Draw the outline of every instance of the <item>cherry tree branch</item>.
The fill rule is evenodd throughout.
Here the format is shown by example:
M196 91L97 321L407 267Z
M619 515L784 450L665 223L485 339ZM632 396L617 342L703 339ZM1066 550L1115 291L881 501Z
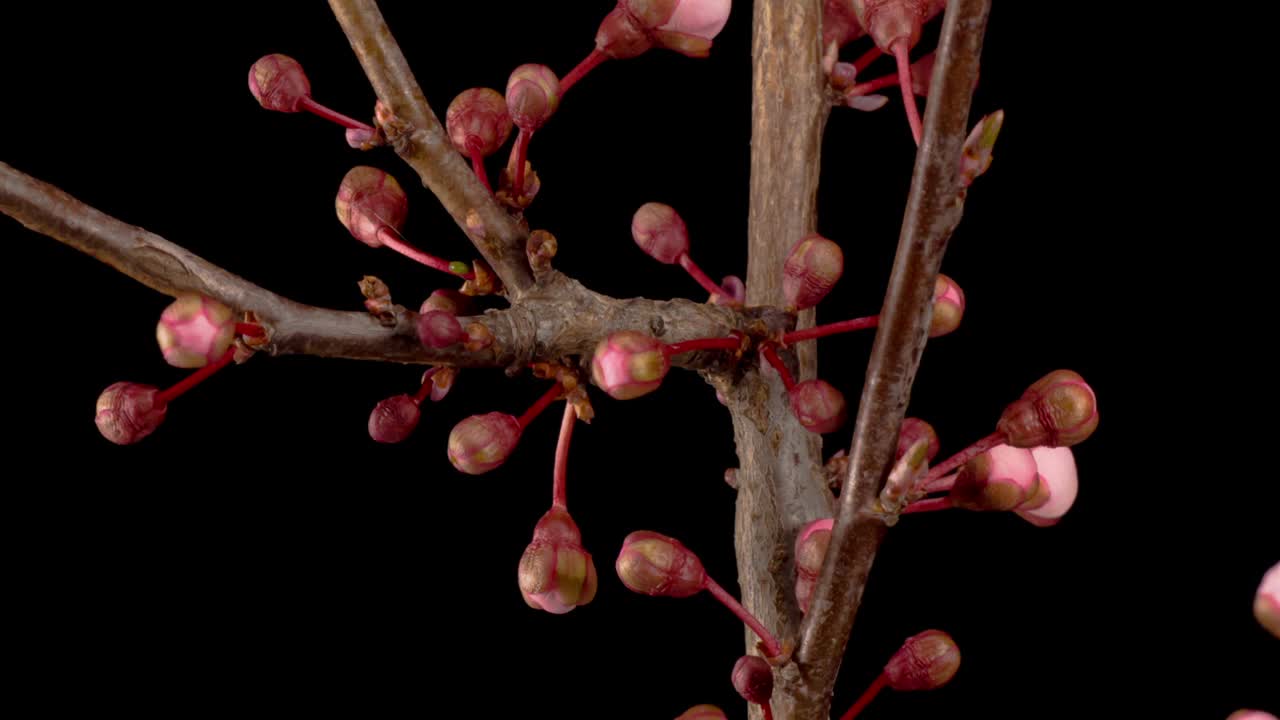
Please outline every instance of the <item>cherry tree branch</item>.
M958 171L991 0L951 0L947 8L927 108L923 139L919 149L904 222L864 386L850 452L850 472L842 492L827 556L802 629L796 660L806 687L806 700L795 720L824 720L829 716L830 696L874 558L887 529L884 517L878 513L878 496L888 474L911 389L928 336L934 284L950 236L962 217L965 193L958 180Z
M268 331L268 344L262 351L272 354L297 354L412 363L435 363L468 366L522 367L532 361L557 361L570 356L589 357L601 337L622 329L644 330L669 342L728 335L732 331L770 335L785 330L789 319L781 312L767 307L738 312L727 307L682 300L613 299L594 292L553 270L514 307L460 320L465 325L480 321L492 334L495 342L485 350L468 352L459 345L440 350L424 348L416 333L416 313L398 307L394 327L383 327L369 313L329 310L297 303L243 279L161 237L96 210L59 189L0 162L0 210L32 230L51 237L96 258L149 287L171 296L191 292L210 296L238 310L255 312ZM720 369L725 353L701 352L675 356L674 365L698 369Z
M511 300L517 300L534 286L535 281L526 256L527 231L495 201L451 143L443 127L432 110L374 0L330 0L331 7L381 102L392 110L397 122L382 125L395 151L419 174L424 185L434 194L501 279Z

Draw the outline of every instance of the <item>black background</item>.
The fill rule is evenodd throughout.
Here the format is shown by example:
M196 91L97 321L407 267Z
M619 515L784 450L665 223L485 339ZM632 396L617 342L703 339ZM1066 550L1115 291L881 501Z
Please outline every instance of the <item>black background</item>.
M378 399L413 389L420 369L306 357L255 358L177 401L157 434L135 447L110 446L90 422L95 397L117 379L168 385L181 377L154 349L154 320L169 300L68 248L0 220L9 298L7 467L4 491L6 635L18 669L11 679L48 712L116 710L147 718L214 710L486 717L667 718L700 701L745 714L727 679L742 646L739 624L707 596L681 601L638 597L622 588L610 566L627 531L649 528L681 537L732 591L734 493L720 478L735 461L729 418L697 376L676 371L657 394L623 404L596 394L597 420L576 433L569 480L570 505L601 575L596 602L560 618L526 608L515 585L515 566L547 501L558 410L536 422L506 466L480 478L457 474L444 457L447 431L467 413L522 410L542 392L541 382L469 370L403 446L376 446L364 427ZM1091 381L1100 398L1101 427L1076 453L1083 481L1078 504L1059 527L1038 530L1013 517L953 512L904 519L881 551L836 692L841 713L905 637L932 626L952 632L965 654L962 670L946 690L881 697L863 717L957 716L1066 718L1092 712L1215 718L1247 705L1275 710L1278 643L1255 624L1249 609L1260 576L1277 558L1274 482L1247 485L1268 463L1217 436L1248 437L1228 410L1199 408L1233 378L1198 364L1221 334L1186 309L1213 295L1207 266L1194 287L1161 262L1171 253L1131 198L1160 172L1129 137L1153 119L1108 81L1117 61L1045 3L996 3L974 113L1007 110L993 170L976 184L943 268L966 289L969 311L959 332L929 344L910 410L937 426L946 454L989 432L1001 408L1046 371L1070 366ZM360 118L371 114L373 95L339 27L322 3L219 3L214 10L122 4L7 10L0 159L289 297L325 307L359 308L356 280L369 273L388 281L398 302L414 307L444 277L354 241L335 220L331 201L347 168L368 163L391 171L410 191L409 239L450 259L471 257L465 238L389 150L360 154L318 117L264 112L246 91L247 67L262 54L281 51L302 61L318 101ZM561 240L557 267L610 295L702 298L689 278L640 254L627 233L632 211L650 199L674 204L690 225L694 257L712 277L744 273L750 125L750 7L740 1L708 61L661 52L602 66L574 89L530 150L545 185L529 216ZM516 64L541 61L563 74L587 53L608 1L585 3L385 3L384 12L437 113L466 86L502 86ZM826 133L819 229L845 247L846 276L819 311L822 321L875 313L891 261L914 155L897 95L878 113L836 110ZM820 371L856 404L871 336L825 339ZM849 428L827 437L828 454L847 443ZM1247 473L1221 459L1248 457Z

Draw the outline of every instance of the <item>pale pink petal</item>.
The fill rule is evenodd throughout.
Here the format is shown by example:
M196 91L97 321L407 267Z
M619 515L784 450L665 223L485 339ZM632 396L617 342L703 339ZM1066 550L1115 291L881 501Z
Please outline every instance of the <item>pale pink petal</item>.
M716 38L727 22L731 8L731 0L682 0L677 5L670 19L657 29L678 32L710 40Z
M1037 447L1030 450L1036 462L1042 482L1047 483L1050 497L1046 504L1036 509L1023 511L1026 515L1045 520L1055 520L1061 517L1070 509L1076 498L1078 491L1078 474L1071 449L1066 447L1053 448L1047 447Z

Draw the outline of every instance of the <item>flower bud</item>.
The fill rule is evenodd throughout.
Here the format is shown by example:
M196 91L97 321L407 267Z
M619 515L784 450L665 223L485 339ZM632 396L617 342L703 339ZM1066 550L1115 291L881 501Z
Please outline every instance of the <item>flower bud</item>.
M366 166L357 166L348 172L342 180L335 202L335 208L340 221L355 238L374 248L381 247L383 243L376 235L385 226L397 231L403 226L407 212L407 196L395 178L381 170Z
M640 207L633 217L631 228L633 239L644 252L663 264L674 264L689 251L689 241L687 228L683 220L671 206L651 201Z
M1239 710L1228 716L1227 720L1278 720L1275 716L1267 712L1255 710Z
M508 112L515 125L522 129L531 131L539 129L554 113L558 107L560 90L558 77L548 66L539 64L526 64L518 67L510 76L506 88L505 98Z
M895 460L901 459L914 444L923 437L928 440L927 460L932 462L940 450L940 444L935 429L928 423L918 418L908 417L902 421L897 449L895 456Z
M157 400L159 389L153 386L130 382L117 382L108 387L99 397L96 404L95 422L101 434L110 441L119 445L133 444L148 436L163 422L168 404Z
M813 307L827 295L843 273L843 254L837 243L816 234L812 234L801 240L792 248L784 265L783 290L789 309L801 310Z
M705 704L693 707L683 713L674 720L727 720L725 713L717 707L712 705Z
M752 655L744 655L736 662L731 675L731 680L735 689L747 702L762 705L770 702L774 685L772 669L768 663L760 657Z
M481 415L474 415L464 419L453 428L448 439L448 455L451 462L461 472L474 475L483 474L502 465L518 443L522 431L516 417L498 412L492 412Z
M235 336L235 316L230 308L219 301L196 294L187 294L179 297L162 312L156 330L157 340L167 363L175 367L191 369L203 367L221 358L231 346Z
M693 57L707 57L713 40L723 28L731 11L731 0L620 0L617 8L606 17L597 33L596 40L597 48L606 55L619 59L637 56L655 45Z
M1073 454L1070 448L1035 447L1030 450L1037 464L1040 488L1039 492L1020 507L1018 514L1028 520L1056 521L1068 511L1076 499L1078 488L1078 476Z
M526 254L530 264L535 273L548 272L551 268L551 261L555 256L558 250L558 241L552 233L544 230L536 230L531 232L526 244Z
M446 127L452 143L459 152L469 157L474 149L483 157L491 155L503 145L510 134L512 125L505 98L494 90L487 88L472 88L462 92L451 102L446 111Z
M441 366L437 368L435 373L428 378L424 371L423 384L429 380L432 384L432 388L430 392L430 399L434 402L438 402L444 399L451 389L457 377L459 369L451 366Z
M447 312L439 310L430 310L419 316L417 327L419 339L426 347L439 349L445 348L466 340L468 336L455 316Z
M580 531L566 510L554 506L539 521L535 527L532 541L523 554L518 569L518 581L521 593L528 605L555 614L564 614L578 606L587 604L594 598L598 585L597 574L590 555L582 548Z
M303 110L301 102L310 95L309 82L300 64L292 58L282 54L271 54L261 58L252 65L248 75L249 88L252 94L262 107L269 110L285 112L299 112Z
M624 400L636 398L656 390L669 370L670 362L663 343L648 335L637 331L619 331L608 336L597 345L591 363L593 381L614 399Z
M421 414L418 402L413 397L406 394L402 394L382 400L376 405L369 418L368 431L371 438L376 442L389 444L401 442L408 438L418 424Z
M931 0L851 0L858 21L871 37L878 47L889 53L893 43L898 40L906 40L909 47L913 47L918 40L923 26L931 11L934 4Z
M934 689L943 686L952 679L960 665L960 653L957 645L948 634L938 630L929 630L909 638L892 657L884 669L889 686L896 690L905 691Z
M972 459L960 470L950 494L955 506L973 510L985 510L1002 511L1016 509L1035 494L1039 483L1035 459L1030 451L1001 444Z
M831 537L834 519L826 518L813 521L804 527L797 537L795 545L795 562L797 574L796 587L797 602L802 612L807 612L828 548Z
M635 592L649 595L679 598L692 596L705 588L707 577L699 558L675 539L651 531L636 531L626 537L615 565L616 572L626 587Z
M933 311L928 337L933 338L948 334L957 329L962 319L965 307L965 300L963 292L956 282L944 274L939 274L936 278L933 303Z
M1254 614L1259 623L1272 634L1280 639L1280 563L1277 563L1265 574L1256 594L1254 604Z
M723 278L720 287L724 294L713 294L709 300L714 304L719 304L739 307L743 305L745 301L746 290L744 282L737 276L730 275Z
M790 402L792 411L802 425L812 432L821 434L835 431L843 425L847 418L847 407L843 394L827 382L816 379L796 384L790 392Z
M1005 409L997 425L997 430L1004 435L1009 445L1027 448L1039 446L1073 446L1088 438L1098 426L1098 414L1095 393L1079 374L1069 370L1058 370L1050 373L1029 387L1020 398Z
M385 136L379 128L364 127L362 128L348 128L345 132L345 138L350 148L366 151L386 145L387 141Z
M471 313L473 304L470 298L455 290L447 289L439 289L432 292L428 298L421 305L419 313L424 314L434 310L446 312L455 316L465 316Z

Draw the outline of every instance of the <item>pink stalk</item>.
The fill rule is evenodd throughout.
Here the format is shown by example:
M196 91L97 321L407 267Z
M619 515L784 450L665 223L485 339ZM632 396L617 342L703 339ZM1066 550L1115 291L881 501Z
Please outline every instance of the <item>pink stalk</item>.
M232 362L235 354L234 349L228 349L219 360L197 370L183 380L169 388L157 394L155 398L155 404L159 406L165 405L177 398Z
M235 331L236 335L243 335L251 337L265 337L266 333L264 328L260 324L252 323L239 322L235 324Z
M736 337L727 337L723 338L706 338L696 339L665 345L663 350L668 356L700 350L714 350L718 349L729 350L735 350L741 347L741 340Z
M591 53L572 70L567 75L560 79L560 93L562 97L568 90L588 73L610 57L604 54L598 49L593 49Z
M774 367L781 377L784 385L789 393L794 388L796 384L794 379L785 365L778 356L774 348L771 344L767 344L762 347L761 352L769 363Z
M514 193L514 197L518 198L523 195L524 186L527 151L533 132L522 128L518 133L517 139L512 154L515 164L512 188Z
M863 710L878 694L882 690L888 685L888 675L882 672L847 712L841 716L840 720L851 720Z
M898 85L900 81L898 74L883 76L867 82L855 85L846 92L847 95L854 96L870 94L886 88Z
M783 342L789 344L806 340L819 338L841 333L878 327L879 316L868 316L870 317L857 318L807 329L795 331L783 335Z
M749 627L762 640L766 657L778 657L782 651L781 646L774 635L770 632L733 597L711 578L707 576L705 580L705 588Z
M892 50L898 65L899 83L908 119L910 124L913 137L917 145L921 142L922 134L922 124L911 80L911 74L909 54L909 42L907 38L901 38L893 43Z
M555 455L555 464L553 474L553 506L567 510L567 497L566 488L567 466L571 437L577 418L576 411L573 404L567 402L563 418Z
M950 491L955 484L958 473L952 473L952 474L941 477L925 482L921 487L922 492L927 494Z
M903 514L935 511L949 509L955 506L951 496L944 496L937 498L931 498L915 502L908 505L901 511Z
M413 398L416 404L421 404L431 393L434 386L432 377L441 369L437 367L432 367L425 372L422 378L422 385Z
M475 280L474 272L460 273L456 272L452 263L418 249L403 241L396 230L388 225L383 225L377 232L377 238L382 244L395 251L428 267L435 269L469 280Z
M963 465L973 458L1005 442L1005 435L1000 432L996 432L981 439L962 451L954 455L942 463L932 468L926 478L926 486L931 485L938 479Z
M553 402L561 396L563 389L559 383L556 383L532 406L521 416L517 420L521 432L544 410Z
M870 49L856 60L853 65L857 73L861 74L865 69L868 66L882 55L883 51L877 46Z
M309 96L304 96L299 102L300 107L313 114L336 123L347 128L367 131L371 133L374 131L372 127L364 123L337 112L318 103Z
M483 157L479 148L474 146L469 148L469 152L473 167L473 170L477 177L488 191L492 194L492 190L483 161Z
M713 295L725 297L731 299L718 284L717 284L698 267L687 253L683 253L678 258L678 263L705 289Z

